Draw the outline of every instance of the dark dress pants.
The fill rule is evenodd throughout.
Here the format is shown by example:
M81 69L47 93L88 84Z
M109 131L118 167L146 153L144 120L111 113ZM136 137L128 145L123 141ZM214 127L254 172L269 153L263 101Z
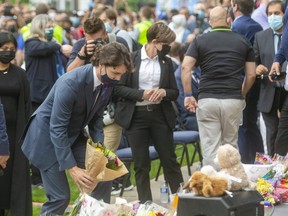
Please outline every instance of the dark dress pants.
M160 108L152 111L141 111L136 108L129 128L126 132L129 145L131 146L134 164L136 184L137 187L138 197L141 203L144 203L149 200L152 200L152 195L150 185L149 173L151 168L149 154L149 145L152 143L159 155L165 178L169 185L172 193L177 192L179 186L183 181L183 179L179 163L176 160L175 148L173 142L173 131L168 125L164 116ZM158 192L160 194L160 187Z
M278 128L278 131L275 143L275 153L285 156L288 152L288 95L286 95L281 111Z
M59 165L60 164L56 163L47 170L40 170L41 174L46 195L48 197L48 201L43 204L41 211L41 215L46 216L59 215L63 215L69 203L70 199L70 190L65 171L59 171ZM98 200L103 199L103 201L108 203L110 202L110 198L112 186L112 180L107 182L100 182L93 191L91 195ZM77 163L77 166L81 168L85 168L86 139L82 140L76 140L81 144L78 143L73 146L72 149L74 157Z
M268 154L272 156L275 154L275 142L278 130L279 119L277 113L279 106L279 98L280 90L277 88L276 87L273 103L271 109L269 113L266 113L262 112L262 116L265 123L266 129L266 139Z
M243 112L243 124L239 127L238 140L238 146L240 151L241 157L241 161L246 164L254 163L255 159L256 152L264 152L263 142L262 138L257 122L258 117L257 104L259 96L260 86L260 82L256 81L248 93L246 97L246 106Z

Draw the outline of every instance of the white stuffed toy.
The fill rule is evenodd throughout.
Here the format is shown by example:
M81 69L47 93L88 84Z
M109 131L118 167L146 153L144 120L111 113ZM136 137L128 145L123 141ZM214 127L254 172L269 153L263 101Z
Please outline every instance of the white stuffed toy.
M231 181L230 189L228 190L235 191L246 189L254 189L256 188L256 184L250 181L249 180L244 168L243 164L241 162L241 157L238 149L234 148L233 146L229 144L225 144L225 145L220 146L217 151L216 157L214 161L220 168L220 171L218 175L225 176L231 176L229 177L228 177Z

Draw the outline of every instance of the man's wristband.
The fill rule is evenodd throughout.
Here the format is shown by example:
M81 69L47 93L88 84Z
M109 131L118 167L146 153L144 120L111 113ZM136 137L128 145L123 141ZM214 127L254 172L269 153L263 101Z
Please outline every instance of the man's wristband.
M191 94L184 94L185 97L191 97L193 95Z
M86 60L86 56L81 55L80 50L77 54L77 57L81 60Z

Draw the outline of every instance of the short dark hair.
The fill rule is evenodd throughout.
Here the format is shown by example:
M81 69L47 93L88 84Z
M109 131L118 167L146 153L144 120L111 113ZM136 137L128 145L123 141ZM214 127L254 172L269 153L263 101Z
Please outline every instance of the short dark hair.
M108 19L113 20L114 20L114 25L118 24L117 23L117 11L113 8L108 8L103 12L105 12Z
M152 11L150 6L143 6L141 9L142 14L145 18L149 20L150 18L151 20L152 15Z
M285 4L280 0L273 0L269 2L266 7L266 13L268 16L268 9L269 7L274 5L279 4L281 5L281 9L284 14L285 12Z
M50 7L46 4L44 3L41 3L37 4L35 11L36 15L43 14L48 14L49 8Z
M244 15L248 15L252 14L254 7L254 0L233 0L233 4L237 4L238 6L239 11Z
M84 22L84 29L85 33L90 34L98 33L98 32L102 31L102 32L106 31L104 22L99 18L95 17L92 17L88 19Z
M92 65L95 66L101 65L118 66L124 64L127 68L128 73L133 71L133 65L131 57L129 51L124 45L117 42L113 42L105 45L100 45L96 46L96 48L92 57L91 60Z
M157 22L157 23L152 24L147 31L146 36L148 42L150 42L154 39L155 39L159 42L171 44L176 38L176 34L165 24L161 22Z
M1 47L5 44L11 42L14 44L16 50L17 48L17 43L16 39L12 33L10 32L2 31L4 32L0 32L0 47Z
M180 46L181 48L181 43L175 41L175 42L172 43L171 48L169 52L169 56L174 57L179 56Z

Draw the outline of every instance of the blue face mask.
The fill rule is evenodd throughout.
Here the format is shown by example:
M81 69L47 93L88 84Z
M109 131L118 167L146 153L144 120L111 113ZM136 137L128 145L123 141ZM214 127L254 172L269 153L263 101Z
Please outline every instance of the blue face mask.
M268 21L270 28L274 30L275 31L279 30L283 25L283 17L279 15L273 15L275 14L271 15L268 17Z
M115 80L110 78L109 77L107 74L107 70L105 65L105 74L101 75L101 81L103 84L104 88L107 87L113 87L118 84L119 80Z
M46 28L45 31L45 35L47 40L50 41L53 39L54 28L52 27L50 28Z
M113 32L112 31L111 25L107 22L105 22L105 27L107 32L109 33Z

